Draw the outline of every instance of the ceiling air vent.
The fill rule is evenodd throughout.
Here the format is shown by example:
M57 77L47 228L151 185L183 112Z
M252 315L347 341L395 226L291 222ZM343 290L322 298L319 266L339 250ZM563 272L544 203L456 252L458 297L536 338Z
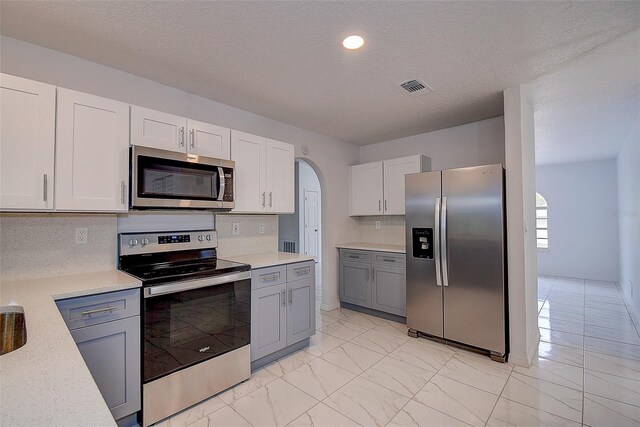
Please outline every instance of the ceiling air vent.
M405 90L409 95L415 96L422 95L430 92L434 90L421 80L417 79L413 79L400 83L398 86Z

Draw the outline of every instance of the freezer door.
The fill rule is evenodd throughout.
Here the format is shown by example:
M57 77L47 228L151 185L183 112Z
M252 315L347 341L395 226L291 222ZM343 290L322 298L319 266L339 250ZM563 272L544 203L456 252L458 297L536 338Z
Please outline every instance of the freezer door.
M501 165L484 166L442 171L442 218L441 225L444 250L442 259L444 299L444 338L502 354L506 353L505 293L503 205L503 169Z
M406 238L406 312L408 328L439 337L443 337L443 320L442 289L439 272L437 277L439 243L438 232L439 225L436 221L436 216L439 215L438 203L441 191L441 172L428 172L426 173L410 174L405 176Z

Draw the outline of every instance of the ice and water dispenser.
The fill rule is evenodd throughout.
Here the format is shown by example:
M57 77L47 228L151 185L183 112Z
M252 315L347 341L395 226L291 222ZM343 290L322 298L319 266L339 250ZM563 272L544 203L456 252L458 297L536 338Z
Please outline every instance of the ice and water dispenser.
M420 258L433 259L433 228L412 228L412 236L413 258Z

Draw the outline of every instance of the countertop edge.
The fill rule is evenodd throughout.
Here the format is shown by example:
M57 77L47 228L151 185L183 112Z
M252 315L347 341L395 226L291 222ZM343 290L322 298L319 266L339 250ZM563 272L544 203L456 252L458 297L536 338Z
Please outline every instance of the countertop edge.
M406 254L406 249L404 245L384 244L377 243L357 242L350 242L348 243L341 243L334 245L338 249L348 249L361 250L382 252L397 253Z

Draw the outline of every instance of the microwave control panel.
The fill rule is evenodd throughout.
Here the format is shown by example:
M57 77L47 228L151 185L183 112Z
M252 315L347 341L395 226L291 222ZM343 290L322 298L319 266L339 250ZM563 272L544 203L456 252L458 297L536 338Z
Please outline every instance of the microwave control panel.
M224 168L224 180L225 184L223 197L223 201L228 202L233 202L234 200L233 187L234 189L233 180L233 169Z

